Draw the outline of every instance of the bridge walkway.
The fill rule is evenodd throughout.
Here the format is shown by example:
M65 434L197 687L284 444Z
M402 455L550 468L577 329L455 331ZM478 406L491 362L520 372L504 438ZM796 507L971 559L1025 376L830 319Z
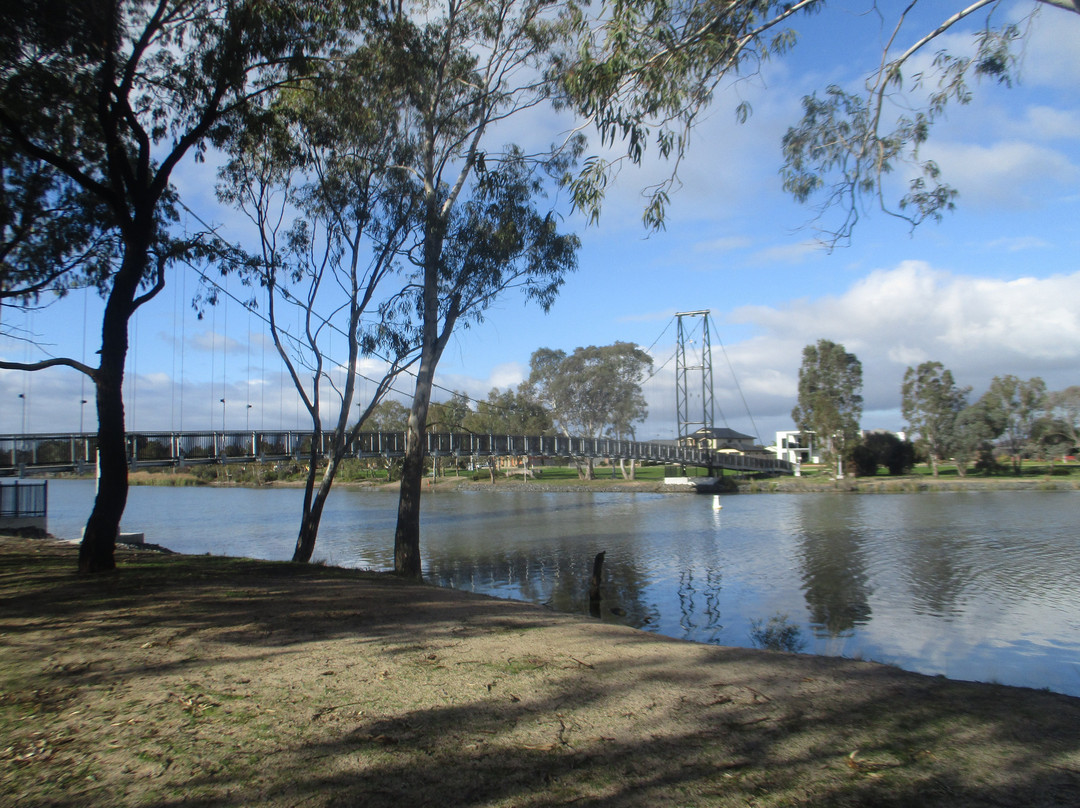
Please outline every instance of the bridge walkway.
M749 473L793 474L794 465L782 460L677 445L673 443L556 436L528 436L425 432L425 454L434 457L541 457L621 459L710 468ZM271 431L242 431L176 432L131 432L126 436L132 468L207 463L301 460L310 454L311 433L297 430ZM14 473L17 469L40 470L80 468L96 462L96 434L0 435L0 473ZM405 432L362 432L348 449L350 458L391 458L405 455ZM327 438L322 436L318 454L322 455Z

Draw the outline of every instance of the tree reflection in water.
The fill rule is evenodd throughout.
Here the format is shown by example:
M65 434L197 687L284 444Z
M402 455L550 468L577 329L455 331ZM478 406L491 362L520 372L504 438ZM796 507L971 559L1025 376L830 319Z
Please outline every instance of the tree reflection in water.
M867 624L871 617L869 574L865 548L866 538L858 496L848 498L812 500L805 503L800 514L799 547L802 587L810 615L811 627L816 637L833 637L850 636L858 626Z

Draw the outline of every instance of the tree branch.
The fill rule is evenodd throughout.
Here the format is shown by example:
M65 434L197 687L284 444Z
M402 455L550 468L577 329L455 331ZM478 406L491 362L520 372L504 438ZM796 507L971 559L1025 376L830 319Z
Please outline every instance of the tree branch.
M83 373L96 381L98 370L73 359L67 358L55 358L35 363L23 363L0 360L0 369L23 371L35 371L47 369L53 367L69 367Z

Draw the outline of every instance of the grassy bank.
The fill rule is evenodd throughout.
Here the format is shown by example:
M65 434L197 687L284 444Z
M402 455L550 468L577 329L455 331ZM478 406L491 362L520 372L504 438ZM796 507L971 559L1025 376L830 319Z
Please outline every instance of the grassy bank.
M75 576L74 547L44 540L0 539L0 738L0 803L25 808L107 806L457 806L1072 806L1080 803L1080 700L1041 691L946 681L863 662L690 644L530 606L403 582L392 577L316 566L124 551L114 575Z
M136 485L178 486L224 484L251 485L302 484L306 476L306 467L298 463L268 463L193 464L182 468L143 469L129 474L130 483ZM497 483L521 482L588 486L637 482L661 485L665 476L682 474L681 469L661 465L639 466L634 470L634 480L626 480L617 466L597 465L594 480L580 480L576 466L562 463L533 466L526 477L519 468L499 469L495 475ZM376 485L391 482L386 469L372 468L365 462L350 459L343 462L334 482L345 484ZM488 469L469 470L440 467L439 475L432 484L491 483L491 475ZM684 474L693 477L706 475L705 469L688 467ZM432 482L430 470L426 480Z
M754 493L848 492L853 493L912 493L942 491L992 491L999 490L1080 491L1080 467L1061 467L1055 475L1033 471L1020 476L1004 475L985 476L969 475L962 477L953 472L934 477L928 473L914 473L906 475L890 476L883 474L871 477L846 477L837 480L821 472L798 477L780 477L741 481L739 487L740 492Z
M1020 476L1006 474L958 476L954 467L946 467L938 477L933 477L926 466L917 467L911 474L899 476L845 477L837 481L822 467L804 467L803 476L741 477L726 473L722 480L729 490L745 493L847 492L852 493L911 493L935 491L1010 490L1080 491L1080 463L1064 465L1028 464ZM498 472L494 486L504 488L555 491L672 491L663 484L665 476L678 474L678 469L661 465L637 467L633 481L624 479L616 466L614 476L610 466L598 467L595 480L580 480L573 465L534 466L534 474L526 478L518 471ZM303 467L250 463L244 464L212 465L137 471L128 475L131 485L170 486L236 485L241 486L296 486L304 484ZM448 471L435 478L425 477L425 488L445 490L461 486L491 487L490 473L485 471ZM357 487L398 485L387 480L386 472L354 464L336 479L335 485ZM704 476L705 469L687 468L688 476Z

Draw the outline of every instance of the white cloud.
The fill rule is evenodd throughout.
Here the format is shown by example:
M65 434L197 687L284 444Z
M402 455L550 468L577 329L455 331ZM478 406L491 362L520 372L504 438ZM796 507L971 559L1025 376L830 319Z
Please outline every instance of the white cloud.
M929 361L930 358L924 348L917 346L903 344L899 344L890 348L887 353L888 358L893 362L900 365L909 366L915 366L924 362Z
M1047 188L1073 187L1080 176L1080 170L1065 154L1050 148L1020 141L1003 141L989 146L957 143L934 143L932 156L940 166L948 182L961 191L961 205L975 209L997 208L1024 209L1040 206L1046 201Z
M1076 59L1078 44L1080 40L1080 16L1039 3L1039 13L1032 28L1024 52L1022 68L1022 76L1025 83L1037 86L1062 89L1069 92L1076 92Z
M1017 134L1026 137L1032 137L1043 140L1064 138L1073 139L1080 137L1080 114L1071 109L1052 108L1047 106L1035 105L1027 108L1018 129Z
M730 236L699 242L693 245L692 251L697 254L703 254L724 253L751 246L752 240L745 236Z
M1044 249L1052 246L1044 239L1033 236L1017 236L1019 237L1002 238L993 240L987 243L987 247L992 250L1001 250L1007 252L1019 252L1037 249Z
M648 311L630 315L621 315L616 318L616 322L628 323L631 322L666 322L672 319L678 311L674 308L670 308L658 311Z
M172 383L172 378L169 374L162 372L153 372L155 373L139 374L139 381L140 387L145 386L156 389L168 389Z
M749 257L748 262L753 265L776 264L795 264L800 263L815 255L824 255L823 245L819 241L812 239L806 239L796 243L779 245L761 250L754 253Z
M524 380L524 372L522 366L516 362L505 363L500 364L493 368L489 377L492 386L504 391L507 387L519 385Z
M238 341L221 333L210 330L204 330L188 338L188 347L198 350L209 352L225 351L229 353L236 353L246 348Z
M489 393L494 387L502 391L520 384L525 378L525 369L519 362L500 363L492 368L486 378L480 378L458 373L438 374L436 378L437 389L433 393L432 400L439 401L449 400L452 394L448 391L461 392L474 401L486 400Z
M1074 302L1080 298L1080 271L1046 278L993 279L952 275L921 262L907 261L892 269L875 271L836 296L792 301L780 307L747 306L732 313L733 321L755 324L764 334L751 342L728 349L731 354L749 347L765 370L792 378L791 369L797 368L801 355L790 346L810 344L823 337L842 344L862 360L867 411L898 406L898 383L906 366L929 360L941 361L963 382L982 390L993 376L1010 373L1023 377L1042 375L1053 390L1074 383L1075 369L1080 359L1080 312ZM783 346L787 352L782 362L764 355L760 345ZM794 385L787 393L794 400Z

